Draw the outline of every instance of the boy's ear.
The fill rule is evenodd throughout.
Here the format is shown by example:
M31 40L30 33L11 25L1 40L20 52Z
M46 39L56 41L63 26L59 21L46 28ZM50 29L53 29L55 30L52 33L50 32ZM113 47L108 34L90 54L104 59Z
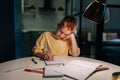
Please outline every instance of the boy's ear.
M76 33L77 29L78 28L74 28L73 32Z

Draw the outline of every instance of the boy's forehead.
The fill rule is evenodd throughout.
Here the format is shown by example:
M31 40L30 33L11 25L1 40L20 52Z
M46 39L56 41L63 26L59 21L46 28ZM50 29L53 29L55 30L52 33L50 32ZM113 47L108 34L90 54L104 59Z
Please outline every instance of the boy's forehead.
M76 28L71 29L71 28L64 26L60 28L63 29L64 29L71 32L75 32L74 31Z
M71 33L73 31L67 27L63 27L60 29L66 33Z

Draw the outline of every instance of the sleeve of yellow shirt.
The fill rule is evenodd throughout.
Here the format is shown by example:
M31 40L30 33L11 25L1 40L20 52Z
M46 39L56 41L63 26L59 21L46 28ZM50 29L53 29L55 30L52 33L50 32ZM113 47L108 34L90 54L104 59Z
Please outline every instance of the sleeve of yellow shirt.
M45 33L41 34L41 37L40 35L35 44L35 45L32 50L34 54L41 53L46 53L44 49L45 39L44 34Z
M80 48L76 49L78 50L78 55L80 55ZM70 48L69 53L71 56L71 50Z

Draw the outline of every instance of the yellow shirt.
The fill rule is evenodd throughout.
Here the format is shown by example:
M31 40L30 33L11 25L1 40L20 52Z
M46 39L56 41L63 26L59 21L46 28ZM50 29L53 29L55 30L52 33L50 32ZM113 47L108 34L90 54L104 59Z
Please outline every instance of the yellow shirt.
M67 56L68 54L69 52L70 54L70 48L71 50L69 40L66 40L56 39L54 34L50 32L45 32L42 34L41 35L37 40L35 46L33 47L33 51L35 54L40 53L47 53L47 50L44 49L44 46L45 44L48 49L51 55L52 54L54 56ZM78 47L78 54L80 54L80 50Z

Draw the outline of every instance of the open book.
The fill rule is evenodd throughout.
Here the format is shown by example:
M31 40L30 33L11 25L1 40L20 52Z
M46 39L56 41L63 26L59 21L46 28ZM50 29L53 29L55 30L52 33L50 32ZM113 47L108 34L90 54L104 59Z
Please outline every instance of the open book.
M86 61L80 60L74 60L70 62L64 66L54 71L56 71L62 73L67 76L74 79L79 80L85 80L95 71L97 67L101 65L101 64L93 62Z

